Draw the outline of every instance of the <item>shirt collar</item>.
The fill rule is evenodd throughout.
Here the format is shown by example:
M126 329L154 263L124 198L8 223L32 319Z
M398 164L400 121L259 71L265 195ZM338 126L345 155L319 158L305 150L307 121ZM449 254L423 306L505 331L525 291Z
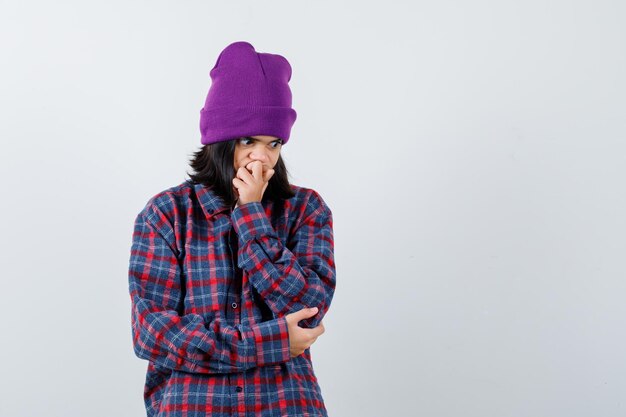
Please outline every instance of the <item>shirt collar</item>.
M191 183L191 185L194 189L199 202L207 218L210 218L221 212L230 211L234 209L234 207L229 207L219 195L217 195L211 186L205 186L202 184L195 184ZM265 210L272 210L274 204L268 200L262 200L261 204Z
M199 202L207 218L224 211L228 211L231 209L224 201L221 197L214 192L211 186L206 187L202 184L192 184Z

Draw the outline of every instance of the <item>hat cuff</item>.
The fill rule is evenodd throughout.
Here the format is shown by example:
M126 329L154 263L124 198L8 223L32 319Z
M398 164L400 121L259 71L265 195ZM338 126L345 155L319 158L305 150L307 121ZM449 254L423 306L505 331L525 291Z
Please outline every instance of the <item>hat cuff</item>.
M230 140L240 137L246 136L263 135L274 136L282 139L284 145L289 139L291 129L297 117L296 111L290 107L272 106L230 106L209 109L201 108L200 115L201 144L207 144Z

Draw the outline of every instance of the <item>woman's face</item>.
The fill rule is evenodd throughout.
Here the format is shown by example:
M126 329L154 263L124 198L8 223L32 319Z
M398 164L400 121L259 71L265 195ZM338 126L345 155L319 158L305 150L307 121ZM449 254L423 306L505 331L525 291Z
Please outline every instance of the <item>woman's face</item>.
M276 137L261 135L249 136L236 139L234 155L234 169L236 173L240 167L246 167L250 162L259 161L263 164L263 173L276 165L279 157L282 144L282 141Z

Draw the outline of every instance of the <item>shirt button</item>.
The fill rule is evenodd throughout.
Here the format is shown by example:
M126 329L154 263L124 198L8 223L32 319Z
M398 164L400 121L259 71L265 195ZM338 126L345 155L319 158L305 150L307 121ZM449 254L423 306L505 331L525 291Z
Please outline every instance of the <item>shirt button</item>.
M238 386L237 385L236 390L237 392L241 392L243 389L242 387Z
M234 301L231 305L233 309L236 309L237 307L237 303L235 302Z

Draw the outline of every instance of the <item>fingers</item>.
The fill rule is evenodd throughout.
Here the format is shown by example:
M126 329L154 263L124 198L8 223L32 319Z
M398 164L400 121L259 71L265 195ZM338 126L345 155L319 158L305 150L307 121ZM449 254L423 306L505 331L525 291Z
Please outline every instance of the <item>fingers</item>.
M237 196L239 199L239 193L238 189L244 185L245 184L242 180L238 178L234 178L232 181L234 187L236 191Z
M261 163L255 163L256 161L249 164L245 167L240 167L237 171L235 176L243 180L247 183L262 182L260 181L267 183L274 174L275 170L271 168L263 172L263 167Z
M263 177L263 165L261 161L252 161L246 165L246 169L252 171L252 177L256 180L262 179Z
M318 309L317 307L309 308L303 307L303 308L295 312L289 314L289 316L293 316L296 322L298 322L301 320L312 317L313 316L318 313Z
M306 348L308 348L314 344L318 338L324 331L319 326L313 329L303 329L306 330L311 330L305 332L307 340L306 344Z
M310 329L314 331L316 335L315 337L317 337L321 335L325 332L325 329L323 325L320 325L316 327L312 329Z
M300 328L302 329L304 334L311 339L316 338L323 334L325 331L324 327L322 325L318 325L317 327L309 329L307 328Z
M261 162L259 161L254 161L257 163L252 163L253 178L257 179L262 179L263 177L263 166Z
M263 164L259 161L252 161L244 167L240 167L237 171L235 177L242 181L240 183L233 180L233 184L239 187L246 184L252 185L262 183L262 193L263 195L269 183L270 178L274 175L275 170L270 168L265 171Z
M302 328L296 325L297 326L290 327L290 339L291 347L290 351L293 358L301 354L315 343L319 336L324 333L324 326L320 321L320 325L312 329Z
M255 179L251 173L250 173L246 167L241 167L237 170L236 177L242 180L246 183L253 183Z

